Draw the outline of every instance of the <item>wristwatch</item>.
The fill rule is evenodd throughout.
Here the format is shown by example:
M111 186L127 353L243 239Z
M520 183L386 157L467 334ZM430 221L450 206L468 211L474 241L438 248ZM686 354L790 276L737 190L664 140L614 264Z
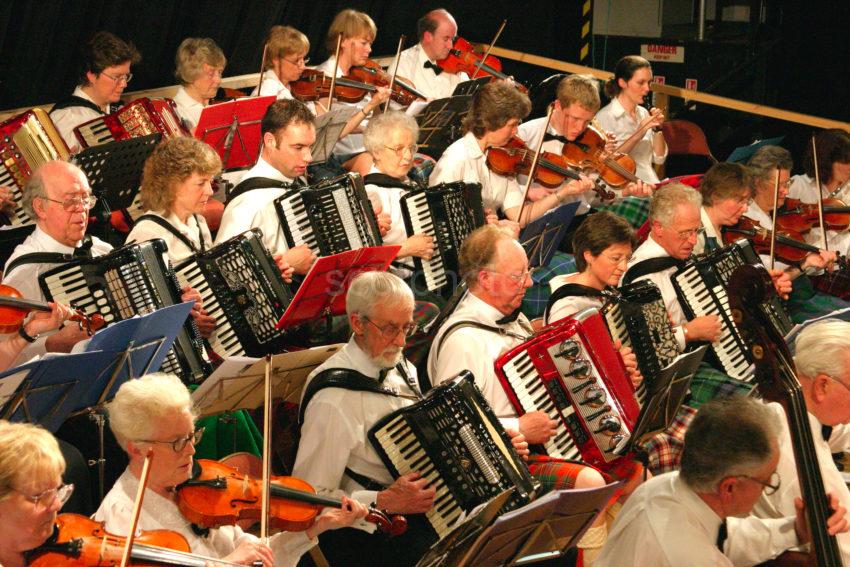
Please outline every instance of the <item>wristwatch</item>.
M34 337L29 335L26 331L23 325L18 330L19 336L29 343L33 343L41 336L37 333Z

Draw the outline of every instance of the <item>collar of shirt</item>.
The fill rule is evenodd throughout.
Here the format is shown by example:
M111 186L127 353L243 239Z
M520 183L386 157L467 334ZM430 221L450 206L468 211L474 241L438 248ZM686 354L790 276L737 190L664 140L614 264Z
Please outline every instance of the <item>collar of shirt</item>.
M267 69L264 74L262 83L260 87L260 93L264 96L278 96L281 91L285 91L289 92L280 80L273 69ZM257 89L256 87L252 92L252 96L258 96Z
M249 170L245 174L239 182L252 178L259 177L263 177L287 183L291 183L293 179L287 177L282 173L266 161L260 156L256 164Z
M417 68L423 68L426 61L436 65L437 64L436 60L430 59L427 55L421 43L417 43L412 49L416 49L417 60L416 64Z
M679 475L678 471L670 474L675 474L676 476L673 480L674 488L682 503L693 515L699 525L705 532L710 541L716 541L719 529L723 519L718 516L684 481Z
M722 242L721 238L716 232L713 224L709 216L705 207L701 207L700 211L702 224L704 231L704 238L712 237L716 239L719 245Z
M626 115L626 111L620 102L618 96L616 96L610 101L612 111L611 114L616 118L620 118Z
M653 239L652 235L648 235L650 236L636 249L629 266L630 267L641 261L652 258L670 256L665 249Z
M751 200L748 206L748 210L743 215L757 222L763 227L769 229L772 227L772 218L770 214L765 211L757 204L755 200Z
M482 322L498 326L496 321L503 318L505 315L499 311L499 310L487 303L472 292L470 292L464 300L467 304L468 307L472 309Z
M64 254L72 254L76 247L69 247L59 242L43 230L40 226L36 226L32 236L40 250L46 252L56 252ZM79 246L82 243L78 243Z
M484 157L484 153L479 146L478 141L474 134L470 131L465 134L463 138L463 143L466 149L468 156L472 159L479 159Z
M336 61L334 56L330 56L326 61L315 67L315 69L321 71L327 75L330 76L336 66L336 76L339 77L343 76L344 74L340 68L336 65Z
M104 113L106 113L109 105L105 107L97 104L83 89L82 86L77 86L72 94L80 98L87 100L91 102L103 110Z
M182 234L188 238L194 245L200 247L201 243L199 238L203 238L200 227L194 214L190 214L185 224L173 212L167 216L162 212L152 212L163 218ZM199 218L203 218L201 215Z
M173 99L176 104L191 109L203 109L204 105L193 98L189 94L183 86L180 86L177 91Z

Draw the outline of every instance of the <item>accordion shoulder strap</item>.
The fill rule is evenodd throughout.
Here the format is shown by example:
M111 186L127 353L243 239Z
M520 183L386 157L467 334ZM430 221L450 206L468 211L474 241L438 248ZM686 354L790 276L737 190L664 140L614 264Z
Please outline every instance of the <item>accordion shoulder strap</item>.
M56 252L36 252L19 256L6 266L5 274L8 275L15 269L23 265L30 264L67 264L75 259L73 255Z
M472 327L494 333L500 335L508 335L523 341L529 340L527 336L523 336L499 327L485 324L478 321L468 320L462 320L453 323L447 327L446 331L442 335L436 345L431 346L435 349L435 357L439 356L440 349L448 336L457 330L466 327Z
M227 202L230 203L237 197L252 190L258 189L275 188L285 188L290 186L290 184L285 182L264 177L253 177L243 181L236 185L230 193Z
M309 383L304 393L299 410L299 423L303 425L304 414L311 399L320 391L327 388L339 388L357 391L365 391L390 396L399 397L398 393L381 385L373 378L368 377L352 369L340 368L330 368L320 372Z
M102 109L93 102L77 96L72 95L67 98L55 103L50 112L67 108L82 106L93 110L104 116L105 114Z
M364 176L363 181L365 185L375 185L386 188L401 188L410 190L416 188L414 185L406 183L403 181L382 173L371 173Z
M650 258L642 261L629 268L623 278L622 285L629 285L637 279L641 277L668 269L675 266L682 266L685 262L668 256L662 257Z
M165 229L179 240L191 250L196 253L199 251L197 246L168 221L159 215L147 213L137 218L135 222L136 225L143 221L149 221L154 223ZM200 226L200 222L197 215L193 215L198 226L200 248L200 252L204 252L204 241Z
M557 288L549 297L544 313L544 321L549 321L549 314L555 303L564 298L578 296L595 297L601 297L604 295L600 290L579 284L571 283L567 283Z

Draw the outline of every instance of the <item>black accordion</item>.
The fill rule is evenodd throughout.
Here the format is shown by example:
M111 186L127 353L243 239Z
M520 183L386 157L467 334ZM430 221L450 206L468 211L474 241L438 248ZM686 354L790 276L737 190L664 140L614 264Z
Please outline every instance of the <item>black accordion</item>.
M99 312L107 325L181 302L181 290L174 272L163 256L168 251L164 240L156 239L150 241L128 245L106 255L73 261L46 271L39 276L40 287L49 301L57 301L74 306L90 316ZM161 371L175 374L188 384L201 382L213 369L206 356L203 343L193 319L188 318L161 366Z
M750 350L732 318L727 291L730 278L735 269L744 265L761 265L761 260L748 240L740 239L726 247L692 258L673 275L672 281L684 312L688 319L706 315L718 315L721 326L721 335L708 351L715 366L732 378L749 381L753 377L749 371L752 361ZM761 306L782 333L786 334L793 326L786 312L776 296L772 297L768 304Z
M366 193L362 177L357 174L347 174L304 188L294 188L275 200L274 204L288 248L306 245L318 256L327 256L364 247L380 246L382 242L374 211Z
M616 291L605 292L606 302L602 310L611 336L615 343L618 339L623 346L629 346L637 357L638 367L646 380L652 381L654 377L660 375L661 369L670 364L679 355L679 347L672 329L667 310L658 287L650 281L642 280L623 287ZM641 402L645 394L645 387L643 382L635 394Z
M292 295L271 255L262 243L262 232L258 229L253 229L234 237L205 252L197 254L177 265L175 271L180 284L190 286L200 292L206 312L216 319L216 331L209 341L214 352L223 357L244 356L261 357L282 350L285 332L274 328L291 301Z
M431 259L413 258L416 271L423 273L428 291L436 291L449 284L455 285L459 279L459 250L462 243L470 233L485 223L480 184L475 183L453 182L411 191L400 199L401 208L407 235L424 234L433 237L435 250Z
M531 501L537 486L526 466L514 450L511 441L475 384L470 372L464 371L457 377L432 389L421 401L396 411L379 420L368 433L370 441L394 478L412 472L418 472L436 488L435 504L425 515L438 535L442 538L462 516L507 489L516 488L503 511L514 509Z

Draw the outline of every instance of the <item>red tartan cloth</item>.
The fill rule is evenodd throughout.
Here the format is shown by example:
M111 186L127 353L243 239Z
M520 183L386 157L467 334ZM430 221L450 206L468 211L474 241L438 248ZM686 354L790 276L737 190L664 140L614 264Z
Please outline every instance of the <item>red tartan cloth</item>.
M669 428L653 437L644 443L643 448L646 452L648 457L648 469L655 475L678 470L684 445L684 437L688 427L696 414L697 410L686 405L682 405L673 422Z

